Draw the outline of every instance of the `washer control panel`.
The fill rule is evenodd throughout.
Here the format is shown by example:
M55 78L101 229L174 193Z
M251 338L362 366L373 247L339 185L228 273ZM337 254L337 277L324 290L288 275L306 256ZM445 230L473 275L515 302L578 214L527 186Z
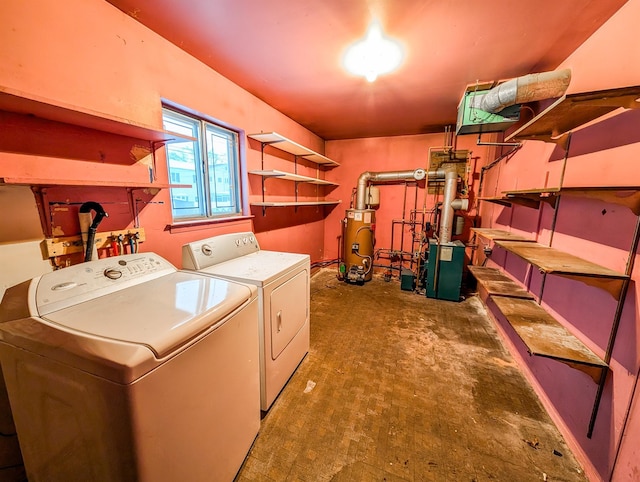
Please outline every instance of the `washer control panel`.
M187 269L201 270L210 266L253 253L260 250L258 242L255 236L252 232L245 232L222 235L190 243L183 247L183 267Z
M36 307L39 314L45 314L83 301L110 293L176 271L175 267L159 256L152 253L138 253L100 259L75 265L45 274L38 279L36 293Z

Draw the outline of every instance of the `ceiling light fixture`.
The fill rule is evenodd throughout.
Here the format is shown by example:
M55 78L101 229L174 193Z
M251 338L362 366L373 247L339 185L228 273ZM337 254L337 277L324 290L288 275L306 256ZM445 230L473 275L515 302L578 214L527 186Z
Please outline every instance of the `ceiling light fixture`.
M401 64L403 57L403 52L399 43L385 36L378 21L374 20L369 27L365 38L349 46L344 56L343 63L346 69L350 72L356 75L362 75L370 82L374 82L379 75L388 73L396 69Z

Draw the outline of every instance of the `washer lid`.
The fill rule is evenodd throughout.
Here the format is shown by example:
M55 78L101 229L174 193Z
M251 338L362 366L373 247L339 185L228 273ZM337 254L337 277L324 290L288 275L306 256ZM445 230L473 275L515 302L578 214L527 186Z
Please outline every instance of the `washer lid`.
M64 331L79 332L86 335L143 345L152 350L157 358L162 358L211 326L215 324L256 295L248 286L195 273L180 271L44 315L43 319L58 326Z

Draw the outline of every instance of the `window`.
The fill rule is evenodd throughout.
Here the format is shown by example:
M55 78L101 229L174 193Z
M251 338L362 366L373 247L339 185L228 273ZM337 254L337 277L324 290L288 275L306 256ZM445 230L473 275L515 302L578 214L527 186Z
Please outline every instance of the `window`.
M201 118L164 108L163 113L163 129L196 138L196 140L166 144L166 148L169 176L173 183L177 179L193 179L193 184L189 187L179 187L171 188L171 198L173 218L178 220L195 219L206 219L235 216L242 214L242 203L240 197L240 184L239 133Z

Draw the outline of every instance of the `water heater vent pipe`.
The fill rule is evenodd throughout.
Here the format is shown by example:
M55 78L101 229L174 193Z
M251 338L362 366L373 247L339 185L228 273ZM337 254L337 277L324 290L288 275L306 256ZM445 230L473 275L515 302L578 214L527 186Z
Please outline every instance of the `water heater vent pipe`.
M369 183L378 183L398 181L409 180L421 180L426 178L433 179L443 178L445 175L445 170L429 171L420 168L414 170L379 172L364 172L359 176L357 184L355 209L362 210L366 209L366 188Z
M443 200L440 233L439 237L440 243L449 243L451 240L454 216L454 208L453 204L456 196L457 190L458 172L453 168L445 170L445 180Z

